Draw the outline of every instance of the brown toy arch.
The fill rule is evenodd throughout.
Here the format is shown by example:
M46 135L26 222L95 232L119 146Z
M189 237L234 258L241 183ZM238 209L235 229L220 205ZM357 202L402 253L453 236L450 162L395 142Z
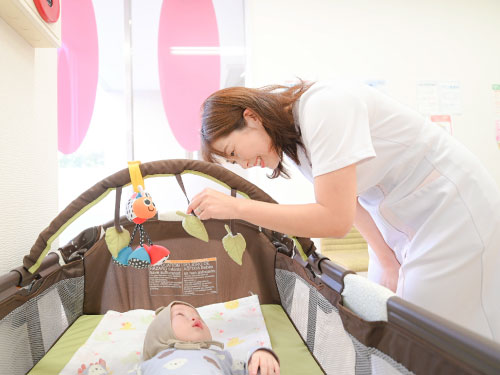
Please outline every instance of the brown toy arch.
M84 192L74 200L52 220L48 227L41 232L31 249L29 254L24 257L23 262L24 267L31 273L35 273L46 255L49 251L51 243L58 237L60 233L84 212L104 198L111 191L119 187L125 186L131 183L129 169L126 168L102 180ZM207 178L214 179L228 187L236 190L252 199L272 203L278 203L257 186L234 173L219 165L202 161L186 159L171 159L151 162L140 164L141 175L145 178L156 176L169 176L189 172L202 175ZM314 249L312 241L306 238L296 238L305 254L309 255Z

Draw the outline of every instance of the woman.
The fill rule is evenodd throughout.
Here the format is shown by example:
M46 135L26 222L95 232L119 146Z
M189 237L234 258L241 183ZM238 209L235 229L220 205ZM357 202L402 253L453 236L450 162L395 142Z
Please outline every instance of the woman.
M282 160L285 154L314 185L316 203L300 205L279 205L249 200L237 199L209 188L194 196L187 213L195 212L201 219L240 219L281 232L308 237L342 237L355 225L370 245L369 278L393 290L401 297L487 337L500 341L500 223L500 192L495 182L474 155L446 133L417 113L368 86L342 81L327 81L311 84L301 83L290 88L275 86L258 89L236 87L220 90L211 95L202 106L202 152L205 160L215 162L222 158L246 168L257 166L273 169L272 178L286 173Z

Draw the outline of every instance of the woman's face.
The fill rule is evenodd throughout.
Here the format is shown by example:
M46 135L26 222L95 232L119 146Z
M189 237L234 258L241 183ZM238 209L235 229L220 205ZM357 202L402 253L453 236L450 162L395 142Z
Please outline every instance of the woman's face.
M278 165L280 161L280 157L273 147L272 140L265 130L260 119L256 115L252 110L246 109L243 114L247 126L242 129L236 130L232 132L227 136L218 139L213 143L213 147L224 155L228 162L237 163L244 168L257 167L275 169Z
M194 342L201 341L211 341L211 334L209 329L196 310L184 304L174 304L171 308L171 323L174 334L180 341L190 341Z

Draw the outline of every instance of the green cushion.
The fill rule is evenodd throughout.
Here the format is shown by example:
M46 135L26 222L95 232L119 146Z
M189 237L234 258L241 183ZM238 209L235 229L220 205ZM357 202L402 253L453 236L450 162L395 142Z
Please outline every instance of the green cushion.
M261 307L266 325L271 341L272 348L278 356L280 360L280 374L305 374L309 375L324 374L306 346L299 334L294 327L283 309L280 305L261 305Z
M357 272L366 272L368 268L369 259L367 243L359 232L353 227L349 233L343 238L321 238L320 242L321 250L321 254L329 258L333 262L339 264L345 268Z
M51 375L58 374L70 360L75 352L86 342L103 317L103 315L83 315L76 320L66 331L63 335L49 351L28 374L31 375Z
M292 374L296 373L312 375L317 374L324 374L308 350L303 341L280 305L261 305L264 318L269 334L273 348L280 360L280 368L282 374ZM51 375L58 374L72 357L79 347L84 344L102 319L103 315L84 315L77 319L49 351L28 374L31 375Z
M322 251L322 255L323 255L330 259L331 261L340 265L346 269L356 272L366 272L368 269L369 260L366 251L362 250L353 250L349 251Z

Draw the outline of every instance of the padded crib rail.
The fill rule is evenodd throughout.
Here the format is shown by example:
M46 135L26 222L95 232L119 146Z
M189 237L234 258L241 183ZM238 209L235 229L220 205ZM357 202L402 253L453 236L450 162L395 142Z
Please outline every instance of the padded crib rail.
M397 297L390 297L387 303L388 327L383 338L378 345L381 350L391 354L393 358L397 359L417 374L433 373L474 374L500 374L500 345L493 341L482 337L473 332L461 327L426 310ZM436 354L437 351L448 354L446 360ZM420 338L420 343L407 339L411 336ZM406 344L410 341L411 345Z
M29 254L24 257L23 262L24 267L31 273L35 272L50 249L51 243L75 220L82 214L107 196L110 192L118 187L122 187L131 183L129 169L126 168L102 180L86 191L68 205L39 235ZM140 164L141 173L144 178L164 176L173 176L178 174L191 173L196 174L214 181L230 189L234 189L242 195L251 199L273 203L277 203L269 195L250 182L221 166L203 161L184 159L171 159ZM310 239L298 238L296 244L308 255L314 248Z

